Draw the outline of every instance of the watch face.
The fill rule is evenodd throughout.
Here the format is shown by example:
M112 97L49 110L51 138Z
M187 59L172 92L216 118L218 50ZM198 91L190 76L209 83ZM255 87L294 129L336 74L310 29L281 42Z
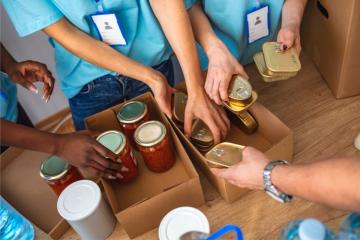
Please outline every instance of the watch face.
M244 100L249 99L252 95L252 87L250 83L245 79L238 75L232 81L229 88L229 98L236 100Z

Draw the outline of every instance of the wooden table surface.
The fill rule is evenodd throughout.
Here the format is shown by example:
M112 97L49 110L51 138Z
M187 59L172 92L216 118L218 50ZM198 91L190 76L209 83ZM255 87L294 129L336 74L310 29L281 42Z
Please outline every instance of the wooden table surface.
M262 81L253 64L246 67L252 83L259 94L259 101L282 120L286 125L294 131L295 148L294 157L294 163L307 162L339 156L360 156L360 152L356 150L353 144L355 136L360 132L360 96L340 100L336 100L308 57L302 53L302 69L298 76L290 80L271 83L266 83ZM277 239L282 228L290 221L296 219L312 217L316 218L327 224L332 230L337 231L339 222L344 218L345 212L333 209L297 198L290 204L282 204L273 200L261 191L252 191L242 198L231 204L226 203L209 183L205 177L200 172L200 177L205 194L206 204L200 208L208 218L213 231L226 224L232 223L241 227L245 235L245 239L253 240L260 239ZM118 223L115 230L108 240L130 239ZM157 228L137 238L142 240L158 239ZM66 240L76 240L81 238L70 229L61 239Z

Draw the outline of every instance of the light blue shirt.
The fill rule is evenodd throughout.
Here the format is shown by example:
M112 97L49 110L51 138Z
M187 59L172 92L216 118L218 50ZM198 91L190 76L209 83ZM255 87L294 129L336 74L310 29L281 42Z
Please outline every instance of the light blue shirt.
M152 10L148 0L103 0L102 3L105 11L110 11L116 14L120 23L127 45L123 46L114 46L113 48L125 55L147 66L154 66L170 58L172 50ZM94 24L89 16L97 12L96 0L3 0L2 3L17 31L20 36L25 36L45 28L65 17L73 24L84 32L99 40L100 38ZM67 51L59 44L55 40L50 40L55 49L55 58L57 75L61 83L61 89L68 98L75 96L83 86L97 78L110 73L115 74L109 71L91 64ZM196 0L184 0L188 9Z
M4 119L12 122L16 122L18 117L17 100L17 89L15 84L11 82L6 74L2 72L0 72L0 117Z
M262 44L265 42L272 41L276 38L281 16L281 12L284 0L228 0L224 1L214 0L203 0L203 9L211 22L213 28L218 37L222 40L236 59L238 59L241 64L245 65L250 63L254 60L252 58L255 53L262 51ZM270 32L269 36L258 40L252 43L248 44L246 28L246 14L256 9L259 3L262 5L269 5L269 20ZM203 49L198 45L198 50L202 68L207 70L208 62L207 57Z

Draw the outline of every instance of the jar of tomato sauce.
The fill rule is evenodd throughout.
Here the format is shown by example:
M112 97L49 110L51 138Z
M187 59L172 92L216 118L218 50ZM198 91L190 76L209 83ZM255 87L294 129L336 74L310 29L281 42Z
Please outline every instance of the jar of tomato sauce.
M42 162L40 169L40 175L47 183L58 196L59 196L66 187L72 183L83 179L83 177L80 173L76 167L70 165L69 163L57 156L52 156Z
M129 182L136 178L138 174L137 161L129 144L125 136L122 132L111 130L101 134L97 137L97 141L114 153L118 156L117 161L121 163L123 166L117 175L117 177L120 173L120 179L118 176L117 181L123 183Z
M136 143L138 148L142 155L147 168L154 172L164 172L170 169L174 165L175 161L175 157L166 128L161 122L157 121L151 121L144 123L137 128L134 135L134 139Z
M144 102L138 101L130 101L126 103L118 110L117 114L117 118L123 131L130 143L133 147L136 147L136 145L133 138L135 130L143 123L148 121L149 120L149 116L147 106Z

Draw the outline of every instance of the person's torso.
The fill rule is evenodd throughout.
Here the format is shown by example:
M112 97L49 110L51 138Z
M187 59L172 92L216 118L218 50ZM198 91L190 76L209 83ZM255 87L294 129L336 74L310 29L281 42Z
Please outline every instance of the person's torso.
M228 0L224 1L210 0L203 0L202 3L204 12L208 17L216 34L226 45L232 54L244 65L253 61L252 57L256 53L262 51L262 44L265 42L274 40L279 27L281 16L281 12L284 0ZM267 5L269 8L269 15L268 19L269 23L269 35L251 43L248 42L248 34L246 18L247 14ZM203 50L198 47L201 61L202 68L207 68L207 58Z
M16 85L9 80L7 74L0 72L0 117L4 119L12 122L16 122L17 120L18 113L17 108L17 90Z

